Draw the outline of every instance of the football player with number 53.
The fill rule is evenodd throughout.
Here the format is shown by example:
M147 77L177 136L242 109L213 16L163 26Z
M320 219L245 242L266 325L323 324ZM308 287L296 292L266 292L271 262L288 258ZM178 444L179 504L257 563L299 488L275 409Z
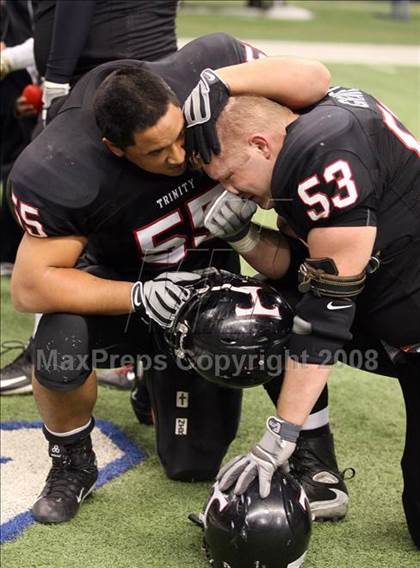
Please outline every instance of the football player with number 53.
M236 493L243 493L253 478L259 477L261 497L269 493L271 476L294 452L299 431L327 382L333 363L352 348L363 354L357 366L376 373L398 377L402 389L407 413L406 441L402 462L404 483L403 504L410 533L416 545L420 547L420 184L420 144L385 105L361 90L334 87L321 102L300 112L293 111L266 99L254 97L232 97L220 114L216 126L219 142L212 145L213 156L200 150L194 131L203 127L191 121L187 134L192 139L192 152L197 151L208 164L204 170L228 190L210 208L204 223L214 236L227 240L255 268L273 280L281 280L289 269L295 270L301 295L295 306L294 326L289 348L297 363L286 370L277 406L277 417L268 418L264 438L245 456L236 457L218 473L222 491L235 483ZM249 206L250 200L266 209L273 208L278 215L279 230L262 229L250 221L255 209Z

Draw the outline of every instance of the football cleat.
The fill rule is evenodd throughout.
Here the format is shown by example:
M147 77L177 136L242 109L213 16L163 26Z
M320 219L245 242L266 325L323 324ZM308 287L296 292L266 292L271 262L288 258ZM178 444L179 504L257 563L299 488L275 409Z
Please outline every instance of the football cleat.
M39 523L58 523L68 521L76 515L82 502L93 491L98 475L98 470L90 436L72 445L60 445L49 442L49 454L52 459L52 467L47 477L44 489L32 507L32 514Z
M33 341L32 337L25 348L20 342L15 344L11 349L18 347L23 347L23 349L15 359L0 370L0 394L2 395L23 394L32 392L32 378L33 356Z
M292 475L300 482L304 489L308 498L313 516L315 521L337 521L343 519L348 511L349 503L348 491L344 479L344 473L339 472L335 455L333 437L330 433L312 438L300 437L295 451L289 461ZM352 468L347 469L352 473L351 477L355 476Z
M132 390L136 374L134 370L134 365L129 364L119 368L101 370L97 370L97 380L100 385L121 390Z
M140 424L149 425L153 425L154 423L149 393L143 379L136 377L134 381L134 386L130 398L132 408Z

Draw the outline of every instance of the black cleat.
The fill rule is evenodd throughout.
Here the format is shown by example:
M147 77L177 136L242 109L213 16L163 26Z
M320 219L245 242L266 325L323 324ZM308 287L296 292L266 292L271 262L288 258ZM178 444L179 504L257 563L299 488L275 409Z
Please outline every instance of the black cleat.
M92 449L92 443L90 436L74 444L65 446L51 443L49 445L49 454L52 458L53 465L48 475L44 489L32 507L32 514L39 523L58 523L68 521L76 515L81 504L94 488L98 475L95 453Z
M130 399L133 410L140 424L149 425L153 425L154 423L149 393L143 379L136 377L134 383L134 387L131 393Z
M134 370L134 366L130 364L119 368L101 370L97 370L97 380L100 385L121 390L132 390L136 375Z
M334 449L333 437L330 433L313 438L300 436L295 451L290 460L291 472L302 485L308 498L313 516L314 521L337 521L343 519L348 511L349 501L348 491L344 481L344 474L339 472ZM347 471L351 471L354 476L354 471L350 467Z
M12 342L5 342L4 346L6 350L10 349L23 348L20 354L10 363L4 366L0 371L0 395L24 394L32 392L32 381L33 355L33 340L31 338L27 346L25 346L19 342L13 342L13 346L9 348L7 344Z

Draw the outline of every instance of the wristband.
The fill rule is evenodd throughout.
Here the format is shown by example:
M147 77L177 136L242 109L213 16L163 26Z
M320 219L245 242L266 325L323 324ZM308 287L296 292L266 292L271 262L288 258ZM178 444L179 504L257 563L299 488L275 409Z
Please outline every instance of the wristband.
M138 281L133 284L131 291L131 300L132 312L137 312L142 308L144 308L142 298L142 289L143 287L142 282Z
M297 425L290 422L286 421L280 417L271 416L267 419L266 426L271 433L279 436L283 439L292 443L296 443L302 428L300 425Z
M239 240L235 241L228 241L232 248L237 252L241 254L249 252L254 249L257 245L260 239L260 226L253 223L251 223L248 231L246 235Z

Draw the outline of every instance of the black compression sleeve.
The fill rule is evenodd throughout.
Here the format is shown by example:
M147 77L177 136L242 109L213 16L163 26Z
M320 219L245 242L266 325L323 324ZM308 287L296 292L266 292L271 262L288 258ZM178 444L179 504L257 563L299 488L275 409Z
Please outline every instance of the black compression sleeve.
M45 79L49 81L60 83L68 83L72 78L77 62L86 43L89 33L96 5L96 0L73 0L71 1L60 1L56 3L52 39L47 63Z
M310 292L303 296L302 300L296 305L293 332L290 340L289 349L290 354L297 360L303 363L333 365L336 359L335 354L337 350L342 348L344 344L352 339L351 328L355 315L356 306L352 299L316 297Z

